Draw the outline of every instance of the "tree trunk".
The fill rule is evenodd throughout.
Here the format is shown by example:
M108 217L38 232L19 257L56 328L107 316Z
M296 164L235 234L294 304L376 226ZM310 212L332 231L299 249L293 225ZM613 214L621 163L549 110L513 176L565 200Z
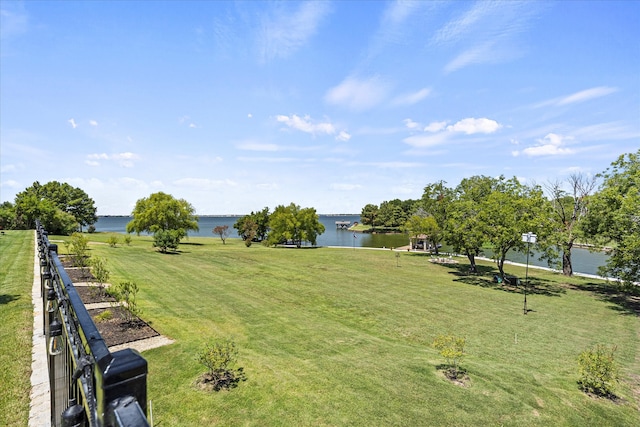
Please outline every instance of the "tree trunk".
M505 277L504 270L504 264L506 256L505 255L501 255L499 259L498 257L497 263L498 269L499 267L500 276L503 280L503 282Z
M477 273L477 267L475 261L475 257L474 253L470 252L471 251L466 251L466 254L469 260L470 264L470 270L469 268L470 273Z
M571 255L572 241L564 244L562 258L563 275L568 276L572 276L573 271L572 268Z

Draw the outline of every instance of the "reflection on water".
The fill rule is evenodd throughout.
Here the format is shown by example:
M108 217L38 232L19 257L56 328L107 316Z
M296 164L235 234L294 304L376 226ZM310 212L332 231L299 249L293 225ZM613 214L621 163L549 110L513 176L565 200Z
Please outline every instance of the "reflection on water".
M325 232L318 237L317 245L323 246L369 247L384 248L396 248L409 245L409 238L403 234L384 234L354 233L348 230L340 229L336 227L335 221L348 221L352 223L360 221L360 215L320 215L320 220L325 227ZM607 255L599 252L592 253L585 249L574 248L572 252L573 267L575 272L590 274L597 274L598 267L606 263ZM199 220L199 231L189 233L190 236L211 237L216 238L212 231L217 226L227 225L231 230L230 237L237 237L236 231L233 226L240 216L201 216ZM118 216L111 217L99 217L96 227L96 231L125 233L126 225L132 217ZM526 255L512 250L506 259L519 263L526 263ZM529 258L530 265L547 266L546 262L538 260L538 255ZM450 248L445 247L441 248L441 252L449 252ZM491 253L487 250L483 255L491 258Z

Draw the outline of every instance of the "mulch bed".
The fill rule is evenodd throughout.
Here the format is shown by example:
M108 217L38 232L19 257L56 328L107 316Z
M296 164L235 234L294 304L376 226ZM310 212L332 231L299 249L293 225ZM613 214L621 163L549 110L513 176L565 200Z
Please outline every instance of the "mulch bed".
M93 318L97 328L108 347L119 345L160 335L160 334L143 321L138 318L130 323L126 321L124 308L115 305L115 307L89 310L89 314ZM96 317L107 310L112 312L112 317L106 320L100 320L96 321Z
M161 335L148 324L140 318L136 318L131 322L127 322L125 315L126 310L118 306L112 306L109 308L101 308L88 310L95 323L98 330L105 342L109 347L158 336ZM62 263L71 281L75 283L84 282L90 282L94 281L96 285L84 286L75 286L76 291L85 305L99 303L116 303L115 298L106 294L98 288L98 284L90 271L89 267L82 269L73 267L71 261L62 259ZM96 317L107 310L111 310L112 315L110 319L96 321Z

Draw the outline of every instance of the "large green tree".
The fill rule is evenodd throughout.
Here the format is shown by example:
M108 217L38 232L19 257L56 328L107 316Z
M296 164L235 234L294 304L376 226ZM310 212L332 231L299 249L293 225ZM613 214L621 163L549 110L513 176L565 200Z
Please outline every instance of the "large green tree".
M248 215L240 217L233 226L237 231L243 240L252 240L261 241L265 240L269 230L269 208L265 207L262 211L252 212Z
M493 256L496 261L500 274L504 279L504 262L509 251L513 249L525 253L528 249L528 244L522 241L522 233L531 232L538 235L539 240L543 241L549 235L549 201L544 198L542 189L538 186L529 187L522 184L515 177L508 180L502 176L497 179L491 192L484 200L478 215L479 224L482 228L493 251Z
M317 237L325 231L324 225L320 222L319 217L314 208L306 208L302 209L297 205L293 203L287 206L278 205L270 216L269 223L270 232L266 241L268 245L274 245L289 242L293 242L296 246L300 247L303 241L307 241L316 246Z
M562 183L558 181L548 184L547 188L551 197L553 231L549 237L549 243L561 251L563 275L569 276L573 275L572 259L571 255L573 246L577 239L585 240L586 236L580 226L587 214L589 197L596 184L595 177L590 178L582 174L572 174L566 181L570 191L565 190Z
M597 239L601 245L610 244L614 245L606 265L600 269L601 274L620 279L630 290L634 283L640 282L640 149L635 153L630 153L620 156L600 177L604 178L598 192L592 197L589 208L589 212L585 221L585 229L589 235Z
M445 239L452 247L455 252L462 253L466 255L470 263L470 271L476 274L477 270L475 259L481 252L482 245L487 238L484 227L479 216L484 202L492 192L497 182L495 178L484 176L475 176L463 179L453 192L447 211L445 226Z
M132 213L133 219L127 224L126 229L127 233L134 232L138 234L142 232L156 233L160 231L164 232L171 231L171 236L179 236L180 239L184 238L189 230L198 231L198 218L195 214L195 210L192 205L183 199L176 199L171 195L161 192L150 194L148 198L139 199L136 204Z
M49 182L42 186L37 180L34 184L15 196L15 228L35 228L35 219L40 219L45 227L50 233L59 234L69 234L79 227L94 224L97 220L95 203L82 189L74 187L68 184L55 181Z

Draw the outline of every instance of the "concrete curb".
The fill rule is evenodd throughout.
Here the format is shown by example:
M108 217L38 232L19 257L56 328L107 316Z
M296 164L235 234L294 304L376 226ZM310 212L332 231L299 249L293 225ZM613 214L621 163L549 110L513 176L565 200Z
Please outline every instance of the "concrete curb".
M34 250L34 274L32 292L32 302L34 309L33 315L34 321L33 326L32 349L32 363L30 403L29 420L28 427L50 427L51 423L50 416L51 412L50 405L50 387L48 377L48 365L46 347L46 337L43 333L43 311L41 295L41 283L39 261L37 243L37 235L34 231L35 252Z

